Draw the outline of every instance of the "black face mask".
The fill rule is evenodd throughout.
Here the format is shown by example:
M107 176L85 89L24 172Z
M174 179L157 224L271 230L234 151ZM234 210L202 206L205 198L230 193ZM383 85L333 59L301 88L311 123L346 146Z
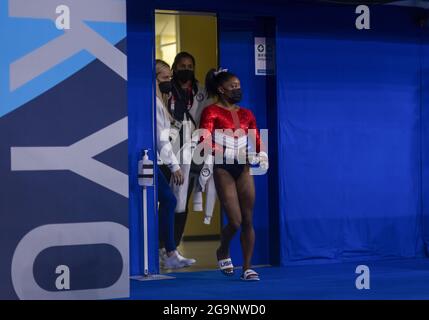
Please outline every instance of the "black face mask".
M235 89L231 90L226 90L224 94L223 94L225 98L229 103L234 104L238 103L241 101L242 97L242 93L241 89Z
M190 81L194 81L195 79L195 74L193 70L190 70L186 69L188 70L178 70L174 72L174 75L176 79L180 82L184 83Z
M161 93L165 94L169 94L172 90L172 86L171 81L164 81L159 83L159 88L161 92Z

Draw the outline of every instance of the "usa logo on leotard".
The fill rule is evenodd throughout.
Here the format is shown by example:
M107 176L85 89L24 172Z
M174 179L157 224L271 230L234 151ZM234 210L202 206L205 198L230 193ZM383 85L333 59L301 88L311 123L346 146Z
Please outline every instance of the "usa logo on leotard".
M210 169L206 168L202 169L202 173L201 171L203 177L209 177L211 173Z

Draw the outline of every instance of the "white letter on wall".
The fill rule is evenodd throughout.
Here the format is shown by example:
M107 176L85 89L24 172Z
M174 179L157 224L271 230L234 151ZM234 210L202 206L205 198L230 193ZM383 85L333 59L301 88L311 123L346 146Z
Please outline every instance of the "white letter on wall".
M360 16L356 18L356 28L359 30L365 29L368 30L370 29L370 10L368 6L364 5L359 5L356 9L355 13L357 14L361 14Z
M69 290L70 288L70 269L65 265L61 265L56 268L55 274L59 274L59 275L56 280L55 284L57 289L60 290Z
M56 8L56 13L59 14L60 14L55 21L57 29L61 30L65 30L63 29L69 30L70 28L70 10L68 6L64 5L61 5Z
M356 274L360 274L356 279L355 284L357 289L359 290L366 289L370 289L370 271L368 266L364 265L358 265L355 272Z

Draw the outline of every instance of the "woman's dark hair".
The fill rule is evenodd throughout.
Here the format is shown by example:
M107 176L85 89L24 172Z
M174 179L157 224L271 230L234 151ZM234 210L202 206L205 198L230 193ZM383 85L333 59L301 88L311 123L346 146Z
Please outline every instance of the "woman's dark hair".
M215 69L211 69L207 74L206 77L205 84L207 92L209 97L214 97L219 96L218 88L231 79L237 77L236 75L230 72L226 71L217 72Z
M177 70L177 66L182 59L191 59L194 67L195 69L196 62L194 56L187 52L181 52L176 55L172 68L173 70Z

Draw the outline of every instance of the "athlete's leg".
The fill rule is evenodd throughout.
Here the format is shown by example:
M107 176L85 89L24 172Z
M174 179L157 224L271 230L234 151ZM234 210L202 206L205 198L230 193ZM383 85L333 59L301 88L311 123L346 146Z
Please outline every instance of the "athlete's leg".
M251 259L253 254L255 239L255 234L253 224L253 211L255 199L255 189L253 176L251 175L249 166L245 166L243 171L236 183L238 197L240 205L242 222L241 225L241 233L240 237L243 254L243 272L251 267Z
M214 168L214 179L218 196L222 206L227 216L228 222L221 231L221 244L217 252L218 260L224 259L229 257L229 248L231 240L240 227L241 223L241 214L235 181L231 175L224 169L218 168Z

